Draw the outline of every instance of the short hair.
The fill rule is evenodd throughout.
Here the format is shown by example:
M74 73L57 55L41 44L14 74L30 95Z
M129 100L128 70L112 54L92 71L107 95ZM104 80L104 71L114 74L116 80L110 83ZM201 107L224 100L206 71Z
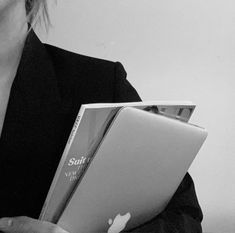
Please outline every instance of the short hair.
M43 24L47 30L50 25L50 20L48 10L47 0L25 0L25 4L26 12L29 24L33 27L38 23L40 24L44 23Z

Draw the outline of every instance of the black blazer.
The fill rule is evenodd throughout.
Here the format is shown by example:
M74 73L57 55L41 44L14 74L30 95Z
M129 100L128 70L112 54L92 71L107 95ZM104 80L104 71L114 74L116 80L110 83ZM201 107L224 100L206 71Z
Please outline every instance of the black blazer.
M140 98L135 90L126 79L126 73L121 64L80 55L57 48L50 45L42 44L32 30L27 38L18 70L12 86L6 114L0 140L0 217L15 216L28 216L37 218L40 212L71 129L81 104L97 102L122 102L139 101ZM192 179L188 172L171 201L165 210L150 222L134 230L140 232L188 232L201 232L202 213L197 200Z

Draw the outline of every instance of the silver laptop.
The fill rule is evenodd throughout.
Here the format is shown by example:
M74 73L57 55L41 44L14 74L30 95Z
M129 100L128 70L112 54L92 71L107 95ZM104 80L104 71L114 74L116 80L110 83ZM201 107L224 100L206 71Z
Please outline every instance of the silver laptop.
M126 107L119 111L113 122L109 128L85 174L74 193L58 222L59 225L70 233L75 233L80 232L85 233L100 232L117 233L123 230L132 229L154 217L164 209L179 185L206 138L207 134L205 129L184 122L134 108L130 107Z

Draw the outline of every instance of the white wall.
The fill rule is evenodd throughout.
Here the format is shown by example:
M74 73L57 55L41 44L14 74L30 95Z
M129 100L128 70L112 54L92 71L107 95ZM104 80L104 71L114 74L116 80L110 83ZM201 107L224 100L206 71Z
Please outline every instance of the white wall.
M52 6L51 14L54 27L50 31L48 39L41 33L41 37L51 43L76 52L113 60L118 60L125 64L129 79L138 90L144 100L191 100L198 105L191 121L206 127L209 132L209 137L189 171L194 179L199 199L204 212L204 219L203 226L205 232L227 233L235 231L235 119L234 101L235 97L235 4L234 0L138 0L58 0L58 7Z

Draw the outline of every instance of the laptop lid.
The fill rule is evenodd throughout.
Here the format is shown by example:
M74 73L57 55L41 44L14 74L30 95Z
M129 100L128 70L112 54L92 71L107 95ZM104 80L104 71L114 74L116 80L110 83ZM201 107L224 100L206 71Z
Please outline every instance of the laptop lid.
M89 166L62 215L58 223L63 228L71 233L84 232L111 232L115 233L125 229L133 228L151 219L163 210L173 195L203 143L207 135L206 130L193 125L163 116L130 107L127 107L120 110L106 133Z

